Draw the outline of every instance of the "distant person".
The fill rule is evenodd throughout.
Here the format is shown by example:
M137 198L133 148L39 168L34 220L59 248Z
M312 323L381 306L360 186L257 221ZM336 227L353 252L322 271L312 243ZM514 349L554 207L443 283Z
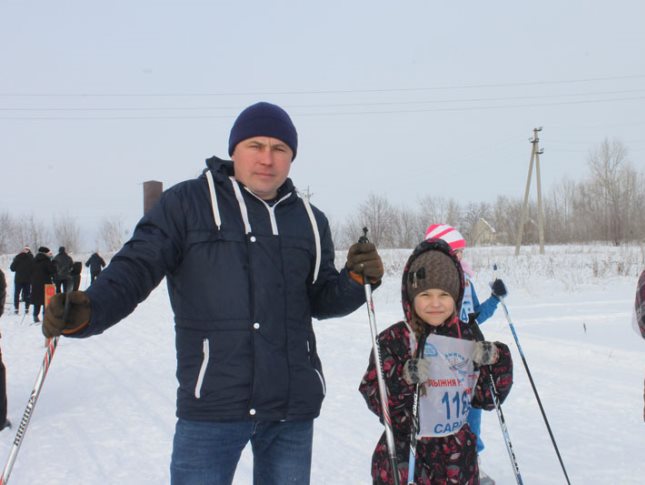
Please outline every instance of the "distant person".
M241 453L249 441L252 446L255 485L309 484L314 420L319 414L326 387L317 350L312 320L346 316L366 302L362 275L375 285L380 283L384 266L373 243L357 243L349 248L345 267L339 272L334 265L335 253L327 217L298 193L288 175L297 152L297 131L286 111L270 103L258 103L243 110L234 123L229 136L229 161L211 157L201 177L171 186L137 224L132 237L85 292L54 295L47 309L43 325L44 336L86 337L101 333L124 318L165 278L175 322L178 382L176 424L170 470L172 485L204 484L215 485L231 484ZM69 318L63 322L64 299L71 298Z
M82 262L78 261L74 261L72 267L71 275L73 284L73 291L79 290L80 286L82 271L83 266Z
M645 340L645 269L641 274L637 284L637 286L634 309L635 323L641 335ZM644 389L644 405L643 418L645 422L645 386Z
M634 310L635 319L638 330L643 338L645 339L645 269L641 274L637 283L637 287L636 294Z
M459 308L464 291L464 279L461 264L444 240L430 239L419 244L408 259L402 277L402 302L405 319L382 331L378 337L383 372L386 385L398 467L399 483L409 483L408 469L412 431L414 397L419 384L419 397L417 409L419 427L415 458L414 483L426 485L435 484L473 484L480 483L475 439L466 417L475 408L495 409L489 379L494 380L500 402L504 401L512 386L512 359L508 346L499 342L472 342L475 338L472 328L459 321ZM383 417L375 359L373 351L359 388L371 412ZM384 432L377 444L372 457L371 475L374 485L391 485L394 481Z
M8 427L11 427L11 423L7 419L7 404L6 381L6 370L2 358L2 354L0 349L0 424L0 431ZM5 302L6 302L6 292L7 286L4 272L0 269L0 317L3 315Z
M85 263L85 266L90 268L90 283L94 282L94 281L98 276L101 272L102 268L106 266L104 259L100 256L97 249L90 257Z
M45 284L53 284L53 277L56 273L56 266L52 259L52 253L48 247L40 246L35 257L31 277L31 286L32 288L31 299L33 307L33 320L35 323L40 322L39 316L41 311L41 307L44 307L45 301Z
M466 248L466 240L458 230L448 224L431 224L426 231L425 239L439 238L447 242L460 262L465 275L465 289L463 299L461 303L460 320L467 324L472 315L480 326L493 315L498 306L500 299L507 295L507 290L504 283L501 279L496 279L492 284L492 292L489 298L480 303L473 283L474 273L471 267L464 259L464 252ZM481 428L482 410L474 407L468 415L468 423L472 431L477 437L477 452L479 456L485 448L481 435ZM494 485L494 480L485 473L480 462L480 485Z
M66 292L71 289L73 282L72 274L73 264L73 260L67 253L65 247L61 246L58 253L53 260L56 265L56 274L54 277L54 285L55 283L57 293Z
M29 313L30 300L31 294L31 274L34 257L30 250L29 246L25 246L22 251L15 256L10 266L10 271L15 272L14 281L14 310L15 314L19 314L19 302L23 301L25 305L25 314Z
M0 316L2 316L4 312L4 308L6 300L6 289L7 287L6 280L4 272L0 269Z

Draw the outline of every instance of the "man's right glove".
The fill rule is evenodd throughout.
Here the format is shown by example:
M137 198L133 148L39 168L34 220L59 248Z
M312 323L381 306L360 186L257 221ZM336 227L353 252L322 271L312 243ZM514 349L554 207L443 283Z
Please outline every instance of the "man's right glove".
M49 338L63 334L67 335L75 333L83 329L89 324L91 313L91 307L89 298L84 291L73 291L66 293L58 293L52 297L46 309L42 327L42 331L45 337ZM69 298L69 314L67 320L64 322L65 298Z
M430 360L421 358L422 359L413 358L405 362L403 370L403 379L410 385L414 385L425 382L431 378L431 369Z
M374 244L369 243L355 243L349 248L347 256L346 268L352 273L356 275L365 277L370 283L374 284L379 282L383 276L384 272L383 264ZM359 279L353 278L357 281Z
M491 283L491 287L492 293L493 295L499 298L503 298L507 296L508 292L504 283L501 279L496 279Z

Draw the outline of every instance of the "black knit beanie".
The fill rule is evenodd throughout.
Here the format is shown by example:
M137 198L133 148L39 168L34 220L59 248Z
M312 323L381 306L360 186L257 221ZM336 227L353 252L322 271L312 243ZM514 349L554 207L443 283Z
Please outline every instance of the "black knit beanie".
M243 110L237 118L230 132L228 154L232 155L237 144L246 139L256 136L267 136L279 139L289 146L293 152L292 162L296 157L298 141L297 132L287 112L278 106L267 102L259 102Z
M460 277L459 272L453 260L446 254L437 250L430 250L420 254L411 264L408 272L407 287L407 293L411 303L417 294L429 289L440 289L445 291L451 295L456 304L459 304L460 284Z

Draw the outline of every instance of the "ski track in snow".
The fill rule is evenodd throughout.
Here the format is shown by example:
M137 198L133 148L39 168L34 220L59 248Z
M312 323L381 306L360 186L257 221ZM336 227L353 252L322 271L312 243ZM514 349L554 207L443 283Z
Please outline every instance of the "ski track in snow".
M11 475L12 484L122 484L145 485L168 483L170 457L175 420L175 357L173 320L164 282L128 318L100 336L83 340L61 339ZM645 475L643 405L643 380L645 344L631 329L631 313L636 277L613 278L611 283L586 284L568 292L545 277L536 277L535 271L528 286L511 287L507 305L529 367L572 484L641 484ZM369 484L371 453L384 428L369 410L357 389L371 350L371 336L365 306L343 318L314 322L328 392L319 418L315 421L312 484ZM501 308L481 327L488 340L504 341L513 352L515 384L502 408L524 484L566 483L519 353ZM29 325L32 316L12 315L10 307L0 321L3 357L7 370L9 417L14 426L0 434L0 454L6 458L45 352L40 326ZM495 412L483 413L483 437L487 448L481 456L484 468L500 485L516 483ZM374 292L377 327L380 331L402 318L399 271ZM234 484L252 484L252 456L248 446L241 456ZM476 287L481 300L487 298L484 274ZM11 301L13 275L0 259L7 276ZM399 251L396 257L405 259L409 252Z

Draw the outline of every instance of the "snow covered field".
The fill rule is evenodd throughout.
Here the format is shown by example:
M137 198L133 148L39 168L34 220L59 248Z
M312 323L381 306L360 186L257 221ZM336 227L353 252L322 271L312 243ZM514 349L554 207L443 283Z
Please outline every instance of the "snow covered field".
M640 484L645 482L643 403L643 381L645 366L645 342L632 329L631 318L637 277L645 265L643 247L616 248L596 245L548 247L546 256L537 255L537 248L523 248L519 258L513 257L513 247L470 248L465 255L477 272L477 289L481 300L487 296L486 285L493 278L493 263L511 291L506 303L570 478L573 484ZM164 282L129 318L101 336L85 340L61 339L11 476L11 484L168 484L171 443L174 429L175 365L173 323ZM369 324L364 306L345 318L316 322L318 346L327 382L327 396L315 428L312 484L368 484L371 454L382 428L357 391L371 348ZM528 485L566 483L506 319L501 309L481 327L488 339L505 341L512 348L515 365L515 385L503 409L524 483ZM0 461L4 464L44 355L41 327L31 325L30 315L22 321L7 308L0 321L2 354L7 370L9 415L15 427L0 433ZM409 250L382 250L387 272L383 286L374 293L377 324L380 331L401 318L399 276ZM484 415L483 438L487 446L482 456L484 469L502 485L516 483L494 411ZM245 449L236 475L235 484L251 484L252 456ZM13 274L8 269L12 256L0 256L0 266L8 277L8 303L13 299ZM337 265L344 263L344 252L338 252Z

